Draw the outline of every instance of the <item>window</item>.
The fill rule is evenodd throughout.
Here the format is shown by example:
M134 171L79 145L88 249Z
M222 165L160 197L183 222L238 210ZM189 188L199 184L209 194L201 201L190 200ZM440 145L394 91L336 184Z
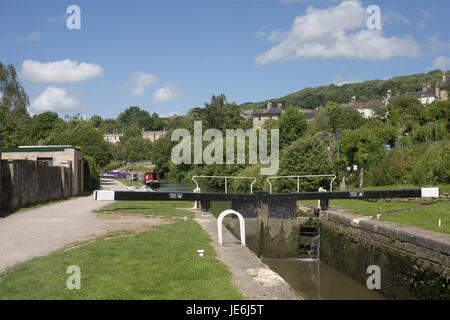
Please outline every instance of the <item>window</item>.
M38 156L37 161L45 162L49 165L47 166L52 166L53 164L53 158L45 158L41 157L40 159Z

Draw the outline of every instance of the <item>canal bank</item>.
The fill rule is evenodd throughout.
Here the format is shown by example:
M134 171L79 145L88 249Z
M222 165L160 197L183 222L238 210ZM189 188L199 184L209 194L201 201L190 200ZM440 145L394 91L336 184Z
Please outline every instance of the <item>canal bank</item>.
M212 240L211 244L214 248L217 254L218 259L228 266L233 276L233 282L245 297L252 300L301 300L302 298L282 277L272 270L254 253L240 242L227 228L223 228L223 246L218 243L218 235L217 220L215 216L210 213L192 209L190 210L196 214L194 220L206 231Z
M349 213L344 210L335 209L320 212L320 259L329 266L353 278L361 283L365 283L370 275L367 271L368 267L374 265L380 267L381 283L380 293L391 299L437 299L450 300L449 282L450 278L450 236L446 234L374 219Z
M297 202L297 210L292 210L293 205L285 201L279 202L265 201L213 201L204 208L216 216L226 209L234 209L245 217L246 245L271 269L281 275L304 299L449 299L448 294L449 273L448 268L448 248L450 241L449 235L417 228L403 226L395 223L379 221L337 210L322 211L319 218L319 210L302 210L301 202ZM374 265L381 268L381 289L368 290L366 283L371 274L367 273L367 268ZM223 223L236 237L240 236L239 220L232 214L224 219ZM265 200L264 194L261 194L260 199Z

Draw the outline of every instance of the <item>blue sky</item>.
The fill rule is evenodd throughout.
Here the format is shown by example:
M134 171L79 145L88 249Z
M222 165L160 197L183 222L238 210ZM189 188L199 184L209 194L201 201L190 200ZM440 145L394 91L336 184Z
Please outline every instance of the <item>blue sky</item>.
M448 16L450 2L446 0L412 1L306 0L272 0L110 1L10 1L0 0L0 62L14 64L20 75L21 81L30 97L30 112L56 111L60 115L80 113L89 117L96 113L105 118L115 117L128 106L137 105L152 113L163 115L185 113L191 108L201 106L214 94L226 93L228 100L239 103L277 98L307 87L377 79L386 79L394 76L426 72L437 68L450 70L450 36L448 32ZM66 7L77 4L81 11L81 30L71 30L66 27ZM381 10L382 30L369 30L366 25L368 5L378 5Z

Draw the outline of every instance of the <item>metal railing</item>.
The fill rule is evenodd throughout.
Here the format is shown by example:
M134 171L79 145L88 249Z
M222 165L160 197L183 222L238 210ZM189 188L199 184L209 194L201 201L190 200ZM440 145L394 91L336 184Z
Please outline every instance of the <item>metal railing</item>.
M268 180L271 179L276 179L293 178L297 178L297 193L301 192L300 191L300 178L314 178L329 177L333 177L333 178L330 183L330 192L333 192L332 185L335 179L337 178L336 175L332 174L329 175L308 175L288 176L277 176L269 177L265 180L269 183L270 189L270 193L272 193L272 183Z
M250 186L250 192L252 195L253 191L253 187L254 183L258 180L254 177L250 177L232 176L193 176L192 179L195 183L196 185L196 189L200 189L198 185L198 182L194 179L197 178L216 178L225 179L225 192L227 195L228 191L228 184L227 186L228 179L253 179L253 181Z

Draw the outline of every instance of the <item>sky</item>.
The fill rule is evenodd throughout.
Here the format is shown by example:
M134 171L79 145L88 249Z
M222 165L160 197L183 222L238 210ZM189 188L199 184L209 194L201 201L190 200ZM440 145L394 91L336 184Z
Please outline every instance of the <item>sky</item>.
M409 1L405 0L204 0L125 1L0 0L0 61L4 64L13 64L18 72L20 81L30 98L29 112L34 115L47 111L57 112L60 116L79 114L89 117L96 114L106 118L114 118L127 107L137 105L151 113L155 112L162 116L185 113L191 108L203 106L214 95L225 94L230 102L242 103L275 99L307 87L355 82L426 72L436 69L450 70L450 40L448 20L450 0ZM79 7L79 19L72 8L72 4ZM375 9L367 11L372 4L379 8L380 16Z

